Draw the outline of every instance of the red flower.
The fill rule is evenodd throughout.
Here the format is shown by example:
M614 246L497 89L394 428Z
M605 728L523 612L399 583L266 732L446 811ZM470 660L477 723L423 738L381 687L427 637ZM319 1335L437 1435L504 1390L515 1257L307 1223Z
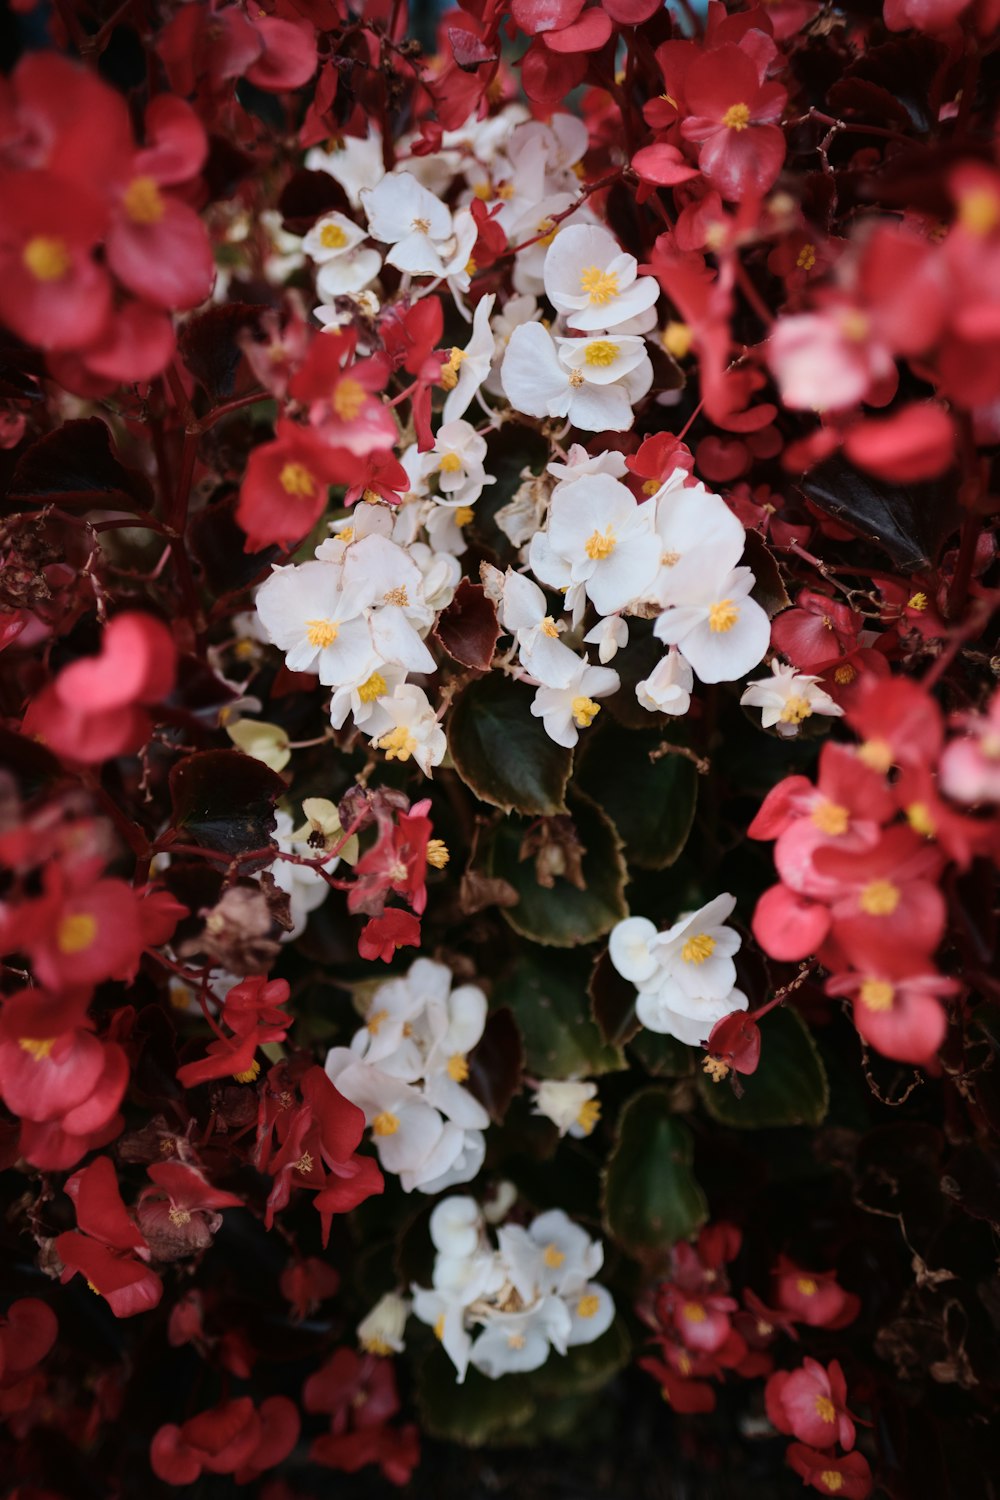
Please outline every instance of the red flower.
M419 1460L419 1442L416 1426L389 1427L389 1420L400 1410L392 1362L342 1347L304 1384L302 1398L306 1411L328 1413L331 1417L331 1433L313 1440L309 1455L315 1462L351 1473L376 1462L387 1480L398 1485L406 1484Z
M5 1387L13 1384L46 1357L55 1342L58 1332L58 1320L47 1304L35 1298L22 1298L12 1303L0 1321L0 1385Z
M941 941L946 923L945 900L935 881L943 862L940 852L906 826L888 829L874 846L860 851L827 847L816 850L815 867L820 878L832 882L835 892L831 909L832 935L854 966L907 963L929 957Z
M310 1256L292 1261L281 1274L279 1284L282 1294L291 1305L293 1321L300 1322L316 1311L322 1303L336 1293L340 1285L340 1277L337 1271L324 1260Z
M290 546L302 540L327 507L329 485L350 483L357 470L357 459L346 450L333 448L312 430L284 418L278 422L276 440L252 451L240 491L236 520L247 534L245 550L250 553L275 544Z
M207 154L207 140L203 126L189 105L182 99L163 94L151 101L146 116L147 148L137 151L118 180L113 183L114 215L107 237L106 254L111 270L130 291L161 309L184 309L197 305L209 295L214 278L214 262L207 230L193 207L167 189L190 182L201 170Z
M327 333L313 341L302 367L291 380L289 389L295 399L309 404L311 420L328 443L347 450L356 457L391 449L398 440L398 429L391 410L374 394L383 390L390 374L389 360L382 354L351 362L357 337L353 334Z
M147 1172L155 1186L142 1190L136 1206L137 1221L157 1261L177 1259L208 1247L221 1224L220 1208L242 1206L244 1200L235 1194L214 1188L196 1168L177 1162L151 1164Z
M111 313L111 284L106 271L94 258L93 252L104 235L108 212L99 198L78 184L41 172L8 176L4 183L4 211L0 235L0 319L20 337L47 350L77 349L94 341L104 331Z
M835 1360L826 1368L807 1356L801 1368L793 1372L778 1371L768 1380L765 1392L766 1409L771 1423L781 1432L795 1437L813 1447L830 1448L836 1443L846 1449L854 1447L855 1429L846 1405L846 1383L839 1363Z
M76 1274L83 1274L93 1290L105 1298L116 1317L129 1317L157 1306L163 1291L161 1280L144 1262L149 1259L149 1246L126 1210L119 1191L114 1166L108 1157L100 1157L67 1180L64 1191L75 1201L78 1230L65 1232L57 1237L53 1245L64 1266L62 1281L68 1281Z
M257 1048L265 1043L284 1041L291 1018L281 1009L288 999L289 987L286 980L268 981L261 977L250 977L231 988L223 1005L222 1018L233 1034L229 1037L221 1036L210 1044L203 1059L183 1065L177 1072L178 1081L186 1088L228 1076L234 1077L238 1082L254 1082L260 1072L260 1065L256 1058Z
M240 1397L200 1413L181 1425L167 1424L159 1428L150 1446L150 1465L159 1479L174 1485L190 1485L204 1473L234 1475L236 1483L246 1483L285 1459L298 1441L300 1422L297 1408L287 1397L273 1396L264 1400L257 1411L250 1397Z
M405 946L418 947L420 942L420 921L416 916L395 907L373 918L363 928L358 940L358 952L361 957L371 961L378 959L391 963L397 949Z
M849 996L853 1002L853 1019L861 1037L884 1056L916 1065L926 1065L935 1057L947 1030L947 1017L939 998L959 992L959 984L933 972L923 972L904 958L896 964L889 960L864 967L861 971L834 975L826 981L825 989L830 996Z
M835 1272L818 1272L804 1270L782 1255L775 1270L774 1294L778 1307L795 1319L810 1326L834 1329L845 1327L854 1320L860 1309L860 1300L839 1286Z
M660 1384L663 1398L674 1410L683 1415L710 1413L715 1410L716 1398L714 1389L707 1381L688 1379L662 1360L651 1356L643 1356L636 1361L637 1365L653 1377Z
M827 1452L822 1452L798 1443L792 1443L787 1451L787 1461L805 1482L824 1495L836 1496L838 1500L865 1500L872 1490L872 1478L870 1466L862 1454L854 1452L838 1458Z
M701 170L726 199L737 201L766 192L774 183L785 157L785 137L778 124L788 96L780 84L764 82L764 71L741 46L723 45L695 58L683 75L683 93L689 116L681 123L681 136L700 145L698 163Z

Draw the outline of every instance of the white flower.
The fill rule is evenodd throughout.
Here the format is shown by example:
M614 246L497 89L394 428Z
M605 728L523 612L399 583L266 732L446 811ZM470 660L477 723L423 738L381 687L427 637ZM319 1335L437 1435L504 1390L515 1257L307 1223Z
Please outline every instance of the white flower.
M555 477L558 483L554 493L558 493L560 487L574 482L585 475L594 474L608 474L617 479L623 478L628 472L625 455L614 449L591 456L581 444L571 444L564 462L555 460L547 465L547 472Z
M693 678L691 667L675 647L660 659L649 677L636 683L636 697L641 706L650 711L657 711L677 716L686 714L689 708Z
M569 749L575 746L579 738L579 729L589 727L600 710L600 705L594 700L616 692L621 684L618 673L610 668L592 665L559 642L553 641L542 657L540 652L533 652L531 658L532 673L544 665L546 680L538 689L531 705L532 715L542 718L546 733L557 743Z
M463 416L477 391L489 374L495 350L495 339L489 322L495 301L495 294L491 293L480 299L475 309L471 339L464 349L453 346L449 362L442 368L441 383L447 393L442 413L443 423L448 424Z
M500 371L504 392L515 410L534 417L567 417L573 426L586 431L627 431L634 422L633 405L650 389L653 371L641 337L566 339L555 341L541 324L530 322L513 330Z
M362 190L373 188L384 175L382 136L377 129L370 125L366 138L344 137L340 143L331 149L311 148L306 154L305 165L308 170L326 172L343 187L352 206L360 207Z
M432 672L435 668L434 660L418 633L429 629L435 615L424 599L422 574L407 550L384 536L373 533L350 544L344 555L343 580L345 588L366 589L371 610L369 616L372 639L381 659L401 665L411 671Z
M331 303L339 296L350 296L362 292L378 275L382 266L382 258L379 252L368 246L354 250L348 254L327 260L321 267L316 280L317 293L323 303ZM327 319L319 315L327 309L319 309L316 314L318 320L325 323Z
M565 1349L569 1337L571 1322L565 1303L557 1297L546 1297L533 1307L521 1312L498 1313L489 1321L472 1346L470 1361L473 1366L492 1379L511 1373L524 1373L538 1369L545 1363L552 1347Z
M484 388L492 394L502 395L502 387L499 375L499 367L510 338L516 328L541 318L541 312L535 296L515 294L509 298L501 310L497 311L490 321L495 343L495 348L491 371L484 383Z
M447 1297L435 1290L413 1286L413 1311L419 1320L432 1327L443 1348L455 1367L457 1383L463 1383L467 1372L472 1343L472 1339L465 1326L465 1302L459 1298Z
M618 651L628 645L629 631L627 622L621 615L610 615L601 619L583 638L586 643L598 645L598 656L601 663L606 664L614 658Z
M393 728L393 721L382 705L385 698L391 698L397 687L406 680L406 668L380 661L373 671L361 682L348 683L336 687L331 697L330 716L332 726L336 729L341 728L350 714L356 726L373 739Z
M341 213L331 212L319 218L302 241L302 249L314 263L321 265L347 255L365 239L364 231L353 221Z
M551 504L547 532L535 535L529 551L530 567L540 581L558 589L580 584L601 615L616 613L644 595L660 563L652 532L654 511L648 502L640 505L627 487L606 474L585 475L556 493Z
M433 1176L427 1175L421 1180L420 1187L425 1193L436 1194L474 1179L478 1174L485 1158L485 1137L481 1131L465 1129L458 1152L449 1167Z
M740 934L724 924L735 908L735 897L725 892L697 910L684 916L656 938L653 949L659 966L670 981L686 996L716 1000L728 995L735 983L736 973L733 956L741 946Z
M641 1023L651 1031L672 1036L686 1045L693 1046L703 1045L717 1022L730 1013L748 1009L748 999L742 991L734 989L725 997L714 1000L679 996L675 988L666 991L651 988L640 991L636 1004L636 1014Z
M384 1356L394 1353L402 1353L405 1347L404 1330L411 1308L411 1302L395 1292L385 1293L358 1325L356 1332L359 1344L364 1352Z
M671 591L671 605L655 622L654 633L664 643L678 646L700 680L707 683L733 680L742 676L760 662L770 644L770 624L766 612L748 596L756 581L749 568L739 567L728 573L707 573L687 579Z
M410 1192L436 1180L454 1165L466 1146L465 1133L461 1127L445 1120L414 1086L366 1062L359 1061L349 1048L333 1048L328 1054L325 1065L327 1073L341 1094L364 1111L381 1165L385 1170L399 1176L403 1191Z
M340 567L318 560L298 565L276 566L257 592L256 605L260 621L270 641L286 653L286 665L290 671L317 673L324 686L365 680L380 662L364 610L373 601L373 580L360 576L352 581L343 579Z
M482 1235L482 1215L477 1201L469 1196L454 1195L437 1204L430 1215L429 1224L429 1233L436 1250L443 1256L458 1258L470 1258L479 1248Z
M741 705L761 707L763 728L776 727L781 737L797 736L800 724L814 713L830 716L841 716L844 710L818 685L819 677L802 673L776 659L771 662L772 677L750 682L741 696Z
M478 499L485 485L495 483L495 476L486 474L484 462L487 452L486 440L463 418L442 425L437 434L434 449L421 457L422 474L426 477L436 474L438 487L444 503L458 507L471 505Z
M661 545L660 569L650 595L663 607L674 602L678 591L708 574L714 576L731 571L740 560L745 546L745 529L723 500L700 484L686 485L687 473L682 469L675 469L653 498L656 532Z
M376 187L361 190L361 199L372 237L392 246L386 257L386 262L405 272L417 275L445 276L458 248L451 211L437 196L426 188L409 172L394 172L384 176ZM465 255L467 261L471 242Z
M545 294L556 309L566 315L569 326L583 331L610 330L652 307L659 297L659 286L653 277L637 277L637 263L634 257L622 251L612 233L599 226L573 225L557 235L549 248L544 267Z
M289 912L292 923L291 930L281 935L284 942L295 940L305 929L309 913L319 907L326 899L331 889L320 870L277 858L270 869L274 884L289 896ZM278 849L285 853L296 853L293 840L293 820L289 814L280 809L275 812L276 823L274 839ZM339 857L333 857L325 862L325 870L333 872L339 863Z
M609 941L609 956L614 967L622 977L638 985L644 983L657 973L659 965L653 948L659 935L654 923L643 917L629 917L619 922L612 930Z
M446 737L423 690L412 684L404 684L395 689L392 695L381 700L380 706L391 721L392 728L372 740L372 744L386 753L386 758L404 761L413 758L425 775L431 776L433 767L441 763L446 749Z
M596 1083L571 1080L542 1080L537 1087L533 1113L546 1117L557 1126L561 1137L568 1134L576 1139L586 1137L593 1131L600 1114L600 1106L597 1100L597 1087Z
M545 684L554 671L558 679L560 661L565 661L563 648L558 641L560 626L548 612L548 605L544 594L537 584L522 574L509 570L503 578L500 615L504 629L515 637L523 665L539 681Z

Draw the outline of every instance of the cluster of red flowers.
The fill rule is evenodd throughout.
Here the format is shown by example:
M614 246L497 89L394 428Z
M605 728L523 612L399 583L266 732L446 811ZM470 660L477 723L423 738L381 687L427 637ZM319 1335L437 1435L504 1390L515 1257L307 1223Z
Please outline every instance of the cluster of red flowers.
M789 1465L822 1494L842 1494L850 1500L865 1500L872 1487L871 1469L863 1455L851 1452L855 1439L854 1422L846 1407L846 1381L836 1359L826 1368L807 1356L796 1371L775 1370L771 1349L781 1334L798 1341L796 1325L833 1331L848 1326L858 1315L860 1300L839 1285L835 1273L807 1271L781 1255L772 1273L770 1306L749 1288L742 1289L742 1302L732 1295L728 1267L740 1254L743 1239L738 1228L726 1222L705 1226L694 1244L680 1244L673 1250L670 1276L652 1287L638 1308L640 1316L652 1331L658 1354L640 1357L639 1366L659 1382L664 1397L679 1414L713 1412L717 1398L711 1382L723 1380L727 1373L746 1380L768 1376L765 1394L768 1415L776 1431L796 1437L787 1454ZM846 1450L841 1456L834 1452L835 1444Z
M933 1061L944 1039L948 1017L941 1001L960 998L963 985L937 968L935 957L948 928L949 908L943 877L947 869L967 870L977 856L996 857L1000 846L1000 828L995 811L996 707L987 715L958 715L956 726L961 732L946 743L942 710L924 687L903 679L883 680L865 677L845 714L862 743L855 749L831 742L822 748L816 784L803 775L785 778L768 795L748 831L752 838L775 840L775 864L781 881L759 898L752 926L763 949L777 960L794 961L816 955L829 972L827 994L851 998L853 1018L862 1038L887 1057L924 1066ZM956 803L977 806L978 814L960 810Z
M370 1464L377 1464L383 1476L393 1484L405 1486L419 1460L419 1441L417 1428L413 1423L391 1424L390 1419L399 1414L400 1404L392 1362L373 1354L360 1354L349 1348L339 1348L306 1382L301 1396L305 1411L330 1416L330 1432L314 1439L309 1453L320 1464L351 1474Z

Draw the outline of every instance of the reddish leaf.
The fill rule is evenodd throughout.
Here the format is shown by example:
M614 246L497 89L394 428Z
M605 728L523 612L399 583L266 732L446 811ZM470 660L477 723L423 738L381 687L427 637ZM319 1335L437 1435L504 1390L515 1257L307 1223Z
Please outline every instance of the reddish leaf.
M152 489L144 476L122 464L114 448L109 429L99 417L68 421L30 446L18 461L11 479L8 502L11 509L25 505L40 506L48 504L71 507L148 511L153 503Z
M499 628L495 606L487 597L483 586L464 577L459 584L453 599L439 617L434 633L437 639L453 658L465 666L478 671L487 671L492 661L499 632Z

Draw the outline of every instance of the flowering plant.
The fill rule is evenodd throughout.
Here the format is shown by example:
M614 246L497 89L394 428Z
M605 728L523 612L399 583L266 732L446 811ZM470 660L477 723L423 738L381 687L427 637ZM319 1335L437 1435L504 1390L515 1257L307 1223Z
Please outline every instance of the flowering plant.
M0 1414L20 1500L248 1490L270 1500L325 1494L331 1470L447 1495L477 1488L476 1448L532 1472L558 1441L584 1495L696 1493L710 1472L778 1494L992 1495L987 1432L996 1404L1000 989L996 978L1000 779L996 461L1000 445L1000 170L995 133L1000 15L993 0L814 1L468 0L435 22L399 0L18 1L12 68L0 81L0 472L0 1152L10 1274L0 1320Z

